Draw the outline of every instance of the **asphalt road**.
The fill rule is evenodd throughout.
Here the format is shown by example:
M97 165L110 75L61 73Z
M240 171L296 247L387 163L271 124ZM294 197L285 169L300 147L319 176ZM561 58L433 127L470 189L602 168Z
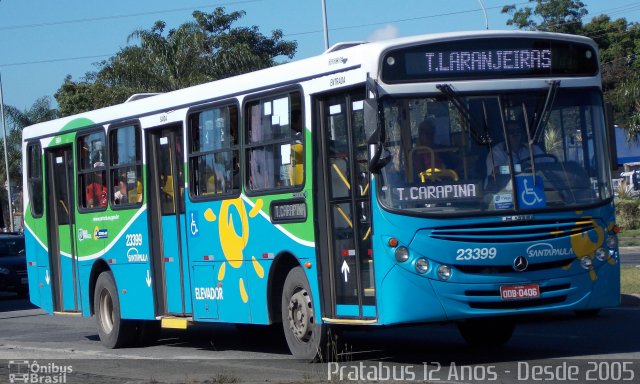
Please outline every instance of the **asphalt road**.
M436 382L486 382L495 375L498 382L534 382L535 366L550 366L553 382L561 381L561 366L575 367L581 383L586 381L588 373L603 375L622 374L624 378L633 373L634 383L640 378L640 333L636 330L640 319L640 299L634 298L623 307L603 310L596 318L579 318L570 312L526 317L521 319L512 339L505 346L495 349L478 349L466 345L453 325L431 325L379 330L375 332L346 332L339 338L345 343L335 347L337 364L310 364L293 360L277 331L261 327L253 327L239 331L233 326L195 326L186 331L165 331L157 344L148 347L107 350L100 344L93 319L63 316L50 317L23 300L12 297L0 297L0 382L8 382L9 374L28 371L23 364L37 364L46 371L37 370L39 376L54 375L66 367L72 368L63 378L69 383L230 383L239 382L262 383L298 383L368 381L390 381L386 374L396 373L397 381Z
M632 266L636 266L640 267L640 247L628 247L624 248L620 249L621 258L620 256L621 262L621 266L625 267Z

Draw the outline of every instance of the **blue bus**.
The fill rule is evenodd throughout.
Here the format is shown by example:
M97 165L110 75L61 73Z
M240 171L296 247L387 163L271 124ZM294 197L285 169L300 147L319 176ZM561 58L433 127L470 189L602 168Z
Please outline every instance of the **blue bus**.
M416 36L378 42L338 44L321 55L230 78L136 100L28 127L23 133L24 211L31 302L53 315L62 313L96 317L100 340L108 349L149 342L157 338L160 328L187 328L189 324L211 322L281 326L293 356L311 360L322 354L329 328L353 329L447 321L457 323L463 337L472 344L500 344L510 340L517 315L562 311L595 316L600 309L620 303L620 276L607 128L596 45L588 37L517 31L485 31Z

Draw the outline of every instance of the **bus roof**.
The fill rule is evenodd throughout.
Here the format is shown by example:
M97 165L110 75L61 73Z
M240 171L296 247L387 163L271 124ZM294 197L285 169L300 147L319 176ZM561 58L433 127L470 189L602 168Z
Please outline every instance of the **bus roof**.
M321 77L350 70L359 69L377 78L379 57L389 49L423 43L433 43L451 40L460 40L476 38L499 37L503 38L516 37L541 37L589 44L595 47L595 43L587 37L546 32L528 31L480 30L419 35L365 43L339 43L320 55L224 79L214 81L174 91L147 97L30 126L23 130L23 140L52 135L61 131L70 122L85 119L87 126L100 125L121 122L137 117L150 115L197 105L279 87L285 85Z

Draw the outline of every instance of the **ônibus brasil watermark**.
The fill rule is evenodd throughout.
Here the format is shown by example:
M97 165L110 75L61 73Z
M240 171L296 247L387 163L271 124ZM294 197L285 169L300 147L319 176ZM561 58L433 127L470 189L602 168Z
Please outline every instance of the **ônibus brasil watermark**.
M9 376L9 383L42 384L59 384L67 382L67 375L72 373L73 369L71 365L63 365L52 362L43 363L41 364L36 361L22 360L10 360L8 364Z

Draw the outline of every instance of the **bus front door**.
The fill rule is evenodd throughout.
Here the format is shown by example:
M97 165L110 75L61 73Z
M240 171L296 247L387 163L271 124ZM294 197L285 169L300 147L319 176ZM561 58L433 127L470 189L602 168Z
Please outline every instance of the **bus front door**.
M318 196L319 208L319 229L318 234L322 248L320 260L323 286L324 295L323 307L326 315L332 318L371 320L377 318L372 248L371 244L370 179L367 163L367 145L364 131L363 112L364 89L345 93L334 94L319 98L317 105L319 130L317 139L321 144L322 161L317 162L316 170L320 187Z
M186 315L191 313L190 280L186 247L185 214L185 195L184 164L182 147L183 143L183 133L181 124L149 131L148 139L148 163L150 168L149 187L149 215L152 243L157 308L159 314Z
M75 210L73 188L74 167L72 145L51 148L46 151L47 218L49 261L49 272L45 277L45 281L51 285L54 311L65 312L77 312L81 310L80 306L78 272L78 262L75 244L74 215Z

